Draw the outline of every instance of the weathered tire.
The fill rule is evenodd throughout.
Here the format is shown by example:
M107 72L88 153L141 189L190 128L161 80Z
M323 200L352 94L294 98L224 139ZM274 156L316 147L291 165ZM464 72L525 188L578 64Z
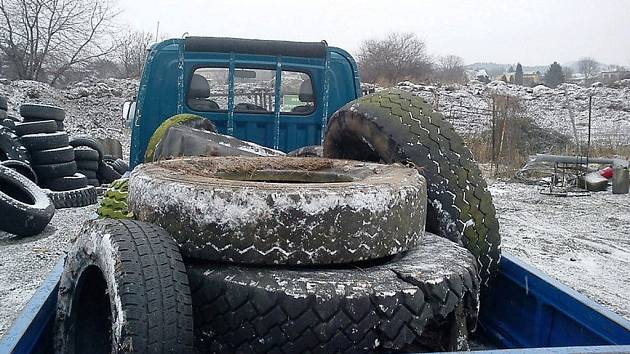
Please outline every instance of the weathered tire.
M78 162L79 160L86 161L93 161L98 162L100 158L99 152L97 150L81 148L76 148L75 151L75 157Z
M97 171L99 167L99 163L98 161L88 160L82 160L76 159L77 168L83 170L88 170Z
M296 157L322 157L323 155L323 149L321 145L313 145L311 146L306 146L292 151L288 153L287 152L287 156Z
M0 215L0 230L21 236L31 236L40 233L50 221L54 214L55 208L44 192L34 183L26 177L10 168L0 165Z
M16 160L7 160L0 162L0 165L11 168L12 169L31 180L33 183L38 184L38 178L35 172L32 167L28 164L24 162Z
M364 268L359 266L346 269L300 269L252 268L224 265L191 263L187 268L192 291L196 336L200 351L211 353L265 353L269 352L314 353L377 352L402 349L420 339L426 326L439 319L447 318L458 306L463 306L468 316L467 325L474 330L478 311L479 281L475 260L465 248L431 234L427 234L419 247L380 265Z
M37 151L54 149L61 148L67 146L69 142L68 135L64 132L57 132L55 133L27 134L20 137L20 140L25 147L30 151Z
M128 171L129 167L127 163L124 160L120 159L115 159L110 165L115 171L121 175L122 175Z
M70 162L65 162L56 164L40 165L34 165L32 166L37 175L39 179L50 179L63 177L67 176L71 176L77 173L77 167L76 162L72 161Z
M6 97L4 96L0 96L0 110L5 111L5 113L8 109L8 101Z
M97 211L98 215L103 218L104 217L116 219L126 219L130 218L127 200L128 192L128 178L124 178L113 182L106 192Z
M57 128L58 129L56 130L61 132L65 131L65 126L63 121L56 121Z
M57 126L56 121L52 120L45 120L47 121L28 122L20 123L16 123L14 128L16 135L21 136L31 134L49 133L53 133L57 131Z
M110 166L103 161L99 161L98 164L97 177L100 182L104 184L110 183L122 177L122 175L117 172Z
M52 191L69 191L83 188L87 187L87 178L83 175L79 173L75 173L74 175L51 179L43 180L40 185L44 188L50 189Z
M97 192L94 186L88 185L87 187L66 191L52 191L48 190L46 193L57 209L82 207L98 203L97 202Z
M193 327L190 291L184 265L175 243L165 231L153 225L135 221L98 220L87 222L67 256L59 287L55 328L55 351L61 353L193 353Z
M12 130L5 127L0 127L0 161L11 160L16 160L21 161L27 163L30 161L30 156L29 152L26 147L23 146L19 139L12 131Z
M84 170L78 169L78 173L85 175L88 179L97 179L97 172L92 170Z
M88 184L92 186L99 187L101 184L99 180L100 179L88 179Z
M74 149L70 146L66 146L62 147L53 149L36 151L32 151L31 154L32 163L37 165L54 164L67 162L71 162L75 160Z
M427 180L428 198L427 230L462 244L473 253L480 265L481 276L485 283L497 269L500 256L500 234L491 195L477 165L462 139L445 119L420 97L399 90L385 90L351 102L336 112L329 121L324 143L324 156L338 158L411 164L418 168Z
M0 126L3 126L10 129L14 131L16 123L16 122L11 119L4 117L3 119L2 114L3 113L0 113ZM3 112L4 111L0 111L1 112Z
M47 120L63 121L65 117L65 111L59 107L47 105L37 104L22 104L19 109L21 117L32 119Z
M104 155L103 152L103 148L101 144L95 140L91 138L87 137L80 137L78 138L74 138L68 143L75 148L80 147L88 147L98 152L98 161L102 160ZM78 159L84 159L82 155L80 155L84 153L78 151L83 149L81 149L76 149L75 154L79 154L78 156L82 157Z
M129 180L129 208L137 219L158 224L171 233L180 244L185 257L252 264L320 264L347 263L388 256L415 247L423 234L426 208L425 181L415 170L403 167L325 159L273 157L211 157L162 161L143 165L135 169ZM281 183L256 182L251 179L285 181ZM330 178L334 183L316 183L320 178Z
M192 114L179 114L169 118L162 123L160 125L154 132L149 140L145 154L145 162L153 162L155 150L158 144L168 129L173 126L181 124L212 132L216 132L216 128L213 123L209 120L200 116Z

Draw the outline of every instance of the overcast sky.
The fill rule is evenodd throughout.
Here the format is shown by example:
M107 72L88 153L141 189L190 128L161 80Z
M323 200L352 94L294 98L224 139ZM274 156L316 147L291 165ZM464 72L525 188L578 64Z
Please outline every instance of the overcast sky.
M584 56L592 56L602 62L630 66L630 0L557 0L553 1L525 0L448 1L444 0L347 0L343 1L315 0L303 1L291 0L118 0L122 11L121 20L132 28L155 32L159 20L161 34L179 38L186 32L193 35L312 41L327 40L330 45L338 46L355 53L363 39L382 36L391 31L414 32L425 41L431 55L455 54L463 57L466 63L485 61L504 63L520 62L526 65L549 64L555 61L566 63Z

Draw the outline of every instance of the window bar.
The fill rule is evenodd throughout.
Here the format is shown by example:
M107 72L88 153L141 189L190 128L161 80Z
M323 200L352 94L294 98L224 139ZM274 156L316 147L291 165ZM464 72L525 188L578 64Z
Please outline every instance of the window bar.
M273 135L273 143L274 149L279 149L280 121L280 99L281 81L282 67L281 60L281 56L278 56L277 59L275 79L275 86L274 91L275 97L274 108L274 112Z
M227 131L227 135L234 136L234 91L235 69L235 57L233 52L231 52L230 55L229 69L228 80L229 84L228 89L229 90L228 95L228 110Z
M323 108L322 118L321 125L321 130L320 143L323 144L323 142L326 130L328 116L329 96L329 69L330 53L326 47L326 55L324 69L324 90L322 98Z

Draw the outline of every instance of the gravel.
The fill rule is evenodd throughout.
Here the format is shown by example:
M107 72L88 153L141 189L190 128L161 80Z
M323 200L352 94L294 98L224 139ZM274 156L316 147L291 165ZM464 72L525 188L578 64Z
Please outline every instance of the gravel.
M1 337L11 324L59 259L70 246L84 222L95 215L97 205L71 209L63 209L57 210L52 220L43 232L36 236L22 238L0 231L0 252L3 256L0 261L0 314L0 335Z

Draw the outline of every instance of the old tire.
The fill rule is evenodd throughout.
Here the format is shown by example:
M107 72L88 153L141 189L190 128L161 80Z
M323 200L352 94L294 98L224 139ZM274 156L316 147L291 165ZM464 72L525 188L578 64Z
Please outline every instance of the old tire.
M31 153L32 163L36 165L55 164L75 161L74 149L70 146L65 146L63 147L48 150L32 151Z
M87 187L87 178L83 175L79 173L75 173L74 175L51 179L43 180L40 185L44 188L50 189L52 191L69 191L83 188Z
M97 178L101 183L106 184L110 183L122 177L122 175L117 172L109 165L102 161L98 161Z
M197 339L200 351L211 353L266 353L270 352L313 353L378 352L404 349L420 339L426 326L447 317L459 306L463 306L467 315L467 324L474 329L478 312L479 281L475 260L466 249L435 235L427 234L418 248L380 265L365 267L325 269L305 269L251 268L225 265L190 263L188 270L192 293Z
M8 109L8 102L7 97L3 96L0 96L0 110L5 111L5 113Z
M82 160L76 159L77 168L83 170L88 170L97 171L99 167L99 163L98 161L88 160Z
M93 161L98 162L100 158L99 152L97 150L81 148L76 148L75 151L75 157L77 161Z
M322 157L323 155L323 149L321 145L313 145L311 146L307 146L299 148L288 153L287 152L287 156L294 157Z
M105 193L103 198L97 211L97 214L102 218L125 219L130 218L127 200L128 194L128 178L124 178L113 182Z
M347 263L388 256L415 247L423 234L426 204L424 180L415 170L403 167L325 159L273 157L256 158L246 157L212 157L162 161L143 165L135 169L129 180L129 209L140 220L156 223L167 230L180 244L185 257L252 264L322 264ZM335 183L320 182L320 178L331 178ZM274 179L283 183L265 183Z
M102 145L93 138L85 137L81 137L77 138L74 138L68 143L75 148L80 147L87 147L94 150L98 153L98 161L102 160L104 155ZM82 155L83 153L78 151L83 149L81 149L75 149L75 154L79 153L80 159L84 159ZM85 154L90 154L89 152ZM89 158L84 158L87 159Z
M77 167L76 162L72 161L70 162L66 162L54 164L40 165L34 165L32 166L34 170L40 179L50 179L63 177L67 176L71 176L77 173Z
M121 159L117 159L110 163L109 163L112 168L118 173L122 175L128 171L129 167L127 163L123 160Z
M213 123L209 120L200 116L192 114L179 114L169 118L162 123L160 125L154 132L149 140L145 154L145 162L153 162L155 150L158 144L168 129L173 126L181 124L190 126L196 128L206 130L212 132L216 132L216 128Z
M21 236L31 236L39 233L43 230L53 217L55 209L52 203L43 191L34 183L26 177L8 167L0 166L0 215L0 230Z
M473 253L480 265L481 276L485 283L497 269L500 256L500 242L499 227L490 193L478 167L462 139L445 119L421 98L399 90L387 90L357 99L336 112L329 121L324 143L324 157L411 164L417 166L428 182L428 199L427 230L462 244Z
M14 128L16 135L21 136L30 134L49 133L53 133L57 131L57 126L56 121L52 120L46 120L48 121L26 122L20 123L16 123Z
M64 132L57 132L55 133L27 134L20 137L20 140L25 147L30 151L37 151L54 149L61 148L67 146L69 142L68 135Z
M65 117L65 111L59 107L47 105L37 104L22 104L19 109L21 116L28 119L47 120L63 121Z
M92 186L97 187L101 186L101 183L99 179L88 179L88 184Z
M89 184L88 186L78 189L66 191L47 191L48 196L57 209L83 207L97 203L97 192L95 187Z
M11 168L12 169L26 177L34 183L38 185L38 179L37 175L33 169L30 165L22 161L14 160L7 160L0 162L0 165Z
M30 159L30 155L28 150L20 141L18 137L9 129L5 127L0 127L0 161L11 160L16 160L24 162L29 163Z
M80 170L79 168L78 173L82 174L88 178L89 179L97 179L97 172L92 170Z
M193 329L190 291L184 265L176 244L165 231L153 225L135 221L97 220L87 222L67 256L59 287L55 328L55 351L61 353L193 353Z

